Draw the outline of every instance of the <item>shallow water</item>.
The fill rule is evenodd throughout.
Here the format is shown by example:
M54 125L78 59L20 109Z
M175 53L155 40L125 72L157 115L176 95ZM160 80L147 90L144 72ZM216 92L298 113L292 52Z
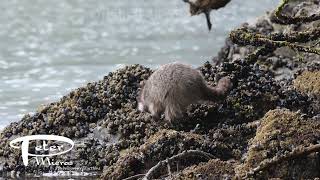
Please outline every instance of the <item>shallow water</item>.
M126 64L142 64L152 67L165 63L175 61L181 61L197 65L210 60L224 44L224 40L228 32L243 22L253 20L260 15L276 6L279 0L234 0L224 9L212 12L213 29L209 34L204 16L190 17L188 11L188 6L180 0L169 1L157 0L148 1L144 0L99 1L95 0L54 0L50 1L36 0L11 0L0 2L0 102L0 129L11 122L19 120L24 114L35 111L40 104L46 104L58 99L72 89L83 85L88 82L101 79L109 72Z

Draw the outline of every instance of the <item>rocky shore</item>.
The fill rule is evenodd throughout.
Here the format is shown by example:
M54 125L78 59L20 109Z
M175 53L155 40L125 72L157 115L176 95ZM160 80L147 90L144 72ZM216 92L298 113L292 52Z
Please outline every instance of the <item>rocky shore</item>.
M149 114L138 112L136 99L140 82L147 79L153 71L141 65L128 66L108 74L102 80L88 84L71 92L56 102L40 107L34 115L25 115L21 120L6 127L0 134L0 177L29 177L57 171L57 166L39 166L34 164L24 167L20 151L10 147L9 142L17 137L40 134L52 134L71 138L75 143L75 147L67 154L51 157L55 161L73 161L72 167L81 167L94 168L86 178L123 179L134 176L138 179L149 174L152 179L220 179L292 178L303 179L320 177L320 160L318 143L320 145L320 56L314 53L302 53L285 46L260 56L255 63L246 61L246 57L258 49L254 46L240 46L232 42L231 38L227 38L225 45L212 62L206 62L199 68L208 83L214 85L222 76L230 76L234 86L225 102L215 105L203 104L191 105L183 122L169 125L165 120L154 121ZM245 23L241 26L249 32L264 35L272 33L282 34L320 29L320 21L316 20L308 23L300 23L289 25L284 25L274 22L273 13L269 13L252 24ZM283 13L290 16L319 14L320 0L311 1L295 1L286 5ZM302 43L319 49L318 39Z

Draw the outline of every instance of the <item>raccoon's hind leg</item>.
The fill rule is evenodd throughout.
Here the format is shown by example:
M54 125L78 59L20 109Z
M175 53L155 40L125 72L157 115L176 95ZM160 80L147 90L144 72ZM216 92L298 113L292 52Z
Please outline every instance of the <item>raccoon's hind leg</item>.
M179 119L180 117L181 119L183 115L180 109L181 108L176 107L172 105L167 105L165 109L164 115L165 113L165 119L170 122L172 123L173 121Z

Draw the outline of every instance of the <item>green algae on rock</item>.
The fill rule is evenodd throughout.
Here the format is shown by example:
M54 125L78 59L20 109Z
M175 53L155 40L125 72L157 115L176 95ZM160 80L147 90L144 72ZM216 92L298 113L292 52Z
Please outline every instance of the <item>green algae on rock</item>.
M228 38L222 52L219 53L219 57L214 59L219 63L228 61L231 62L240 58L245 58L247 61L252 63L257 62L261 65L265 65L273 71L278 79L286 78L287 79L293 78L293 75L297 69L304 68L308 62L319 62L319 47L318 39L320 31L319 24L320 20L314 19L315 15L319 16L318 7L319 9L319 0L311 1L296 0L294 1L287 1L284 9L282 9L280 14L290 18L293 17L296 23L291 25L282 24L278 24L277 17L272 13L267 13L266 15L261 17L253 24L244 23L241 27L231 33L231 39L235 40L233 42ZM300 17L310 17L311 22L305 23L297 22ZM236 43L248 45L244 47L239 47ZM304 50L311 52L309 53L303 53ZM293 48L286 47L287 45ZM238 38L241 36L245 38Z
M71 156L57 157L57 159L71 160L84 166L99 167L103 171L102 178L109 179L121 179L146 172L157 163L188 150L200 150L216 157L208 162L202 162L197 158L188 159L189 162L180 164L177 172L172 167L173 177L195 179L240 177L260 164L276 157L287 154L297 147L303 148L310 145L319 143L319 122L316 117L320 115L320 100L312 97L314 84L302 85L304 82L317 79L314 75L320 68L319 64L306 63L298 61L298 56L295 52L284 49L279 49L273 53L261 54L256 64L245 62L245 57L257 49L253 47L239 47L229 41L219 54L219 63L213 64L208 62L198 68L208 83L214 85L221 77L228 76L232 79L234 86L226 100L220 104L194 104L189 107L184 121L177 124L168 125L163 121L153 121L148 113L141 113L136 110L136 99L139 89L140 82L147 79L152 73L151 69L138 65L127 66L109 74L102 80L90 83L69 93L59 101L42 107L33 115L27 115L18 122L13 123L0 133L0 174L14 172L19 175L24 172L38 174L55 169L50 168L31 166L26 168L22 165L21 154L9 148L9 141L18 136L37 134L52 134L65 136L71 138L77 144ZM261 177L316 177L319 169L319 158L312 154L308 156L281 162L275 171L267 168L260 174L255 174ZM283 38L282 34L288 31L298 31L293 39L310 35L298 33L307 29L318 34L316 23L304 24L287 27L279 26L272 23L269 16L265 16L252 26L245 25L250 33L258 32L265 36L276 31L270 38ZM306 70L313 72L309 75L299 74L294 82L291 77L292 72ZM288 68L290 72L289 78L283 78L275 79L281 75L278 69ZM319 57L312 54L302 54L304 61L318 61ZM300 3L299 7L290 8L290 11L300 12L299 8L309 4L313 7L318 0L306 3ZM245 163L239 166L237 172L232 170L247 156ZM167 173L160 173L159 178L167 178ZM290 110L272 110L278 107ZM260 120L261 125L256 132ZM302 113L292 113L298 110Z
M45 172L51 169L31 166L27 169L21 165L20 153L13 151L7 143L14 137L40 133L62 135L73 139L82 145L74 149L74 156L65 157L81 164L95 167L104 168L104 175L115 179L119 179L144 172L153 165L166 158L190 149L199 149L225 161L232 159L239 160L246 149L248 141L255 134L255 127L247 127L246 124L261 118L268 111L278 106L305 112L310 103L308 98L297 91L288 89L287 86L281 86L274 78L273 74L268 70L264 70L258 65L254 65L241 61L226 62L218 66L206 63L199 69L209 83L215 84L219 78L227 75L232 78L235 85L227 99L222 104L214 105L205 104L191 105L187 113L186 121L170 127L162 120L157 122L153 121L148 113L139 113L136 109L136 99L139 89L139 83L149 77L152 72L150 69L138 65L128 66L110 74L101 81L90 83L86 86L73 91L56 103L52 103L42 108L34 116L25 116L21 121L12 124L1 133L1 142L0 153L5 172L16 171L38 173L39 169ZM159 140L150 142L150 138L161 129L166 129L167 135L158 135ZM194 136L188 132L198 126L199 123L199 130L194 132L200 138L189 139ZM143 169L136 170L132 165L143 164ZM134 152L128 155L122 155L132 147ZM174 129L174 133L170 133L170 129Z
M136 97L140 81L145 80L153 72L148 68L138 65L131 65L108 74L103 80L87 84L86 86L76 89L65 96L59 101L42 107L33 115L27 115L23 117L21 121L13 123L2 131L0 135L0 153L1 163L0 161L1 170L6 174L13 171L37 174L40 172L46 172L53 169L44 166L30 165L24 168L21 157L21 152L17 151L9 147L9 142L17 136L22 136L38 134L51 134L64 136L72 139L77 143L69 158L60 156L56 159L72 159L74 163L86 167L96 167L101 170L104 166L109 165L116 161L121 148L125 148L129 145L122 139L128 139L121 136L119 137L112 134L113 125L108 125L108 120L112 122L111 118L119 114L118 109L121 109L123 113L130 111L123 120L127 122L131 121L131 125L126 128L119 127L119 131L123 133L126 131L134 132L134 128L146 129L149 133L153 128L144 127L142 122L132 109L136 106ZM138 137L131 134L132 142L140 144L144 134ZM143 120L148 122L148 118L144 116Z
M214 110L208 111L207 119L217 122L223 122L230 121L227 123L234 123L238 124L251 122L264 116L265 113L277 107L281 107L290 109L294 111L299 110L312 116L313 114L308 112L309 105L312 103L308 96L294 89L290 88L290 83L287 81L276 81L275 76L269 69L265 69L261 66L257 64L250 64L243 60L239 60L232 62L224 62L219 66L214 66L211 64L207 63L200 67L202 72L209 83L213 80L227 75L232 78L234 86L223 105L217 108L220 108L214 112Z
M279 158L286 155L290 152L299 147L304 148L319 143L320 133L320 122L310 119L305 118L299 113L292 112L286 109L276 109L268 112L262 120L260 126L258 127L256 135L250 144L246 160L244 164L237 169L237 175L241 174L244 175L260 165L262 163L271 159ZM261 172L257 172L256 178L278 178L295 177L301 179L318 177L320 175L318 169L320 168L319 157L315 154L311 154L306 157L302 156L295 159L291 159L287 161L283 161L273 166L271 166Z
M294 86L300 91L306 93L312 94L320 97L320 71L311 72L309 71L305 71L294 80Z
M178 173L173 175L173 179L182 180L189 180L208 179L230 179L234 177L235 175L235 168L238 164L238 162L231 160L227 161L223 161L219 159L213 159L205 163L201 163L198 165L193 166L189 167Z
M138 174L144 173L159 161L165 159L183 151L191 149L199 149L210 153L210 142L200 135L195 134L187 132L181 132L173 130L168 130L164 129L159 131L148 139L145 144L144 144L138 148L134 148L127 151L123 153L116 164L105 169L102 177L105 179L111 178L116 179L121 179ZM192 162L190 158L190 161L184 164L180 164L181 168L187 164ZM137 164L139 164L139 168L135 168ZM193 159L193 161L197 162L197 159Z

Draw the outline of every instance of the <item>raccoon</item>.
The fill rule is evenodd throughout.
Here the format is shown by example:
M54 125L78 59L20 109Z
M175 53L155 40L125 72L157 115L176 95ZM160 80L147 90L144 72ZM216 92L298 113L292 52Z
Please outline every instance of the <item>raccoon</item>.
M158 120L163 112L165 116L165 119L171 122L174 120L182 118L188 106L193 103L197 103L201 101L210 101L217 102L224 99L228 92L231 88L232 84L229 78L225 77L221 79L216 87L212 87L208 86L200 72L189 65L176 62L163 65L152 74L147 81L142 84L141 90L137 98L139 111L143 112L145 111L151 113L152 117Z
M211 10L218 9L219 9L226 6L231 0L193 0L182 0L185 2L189 4L190 4L190 13L193 17L193 15L198 15L202 13L204 13L206 17L207 24L209 31L211 30L212 26L210 18L210 14Z

